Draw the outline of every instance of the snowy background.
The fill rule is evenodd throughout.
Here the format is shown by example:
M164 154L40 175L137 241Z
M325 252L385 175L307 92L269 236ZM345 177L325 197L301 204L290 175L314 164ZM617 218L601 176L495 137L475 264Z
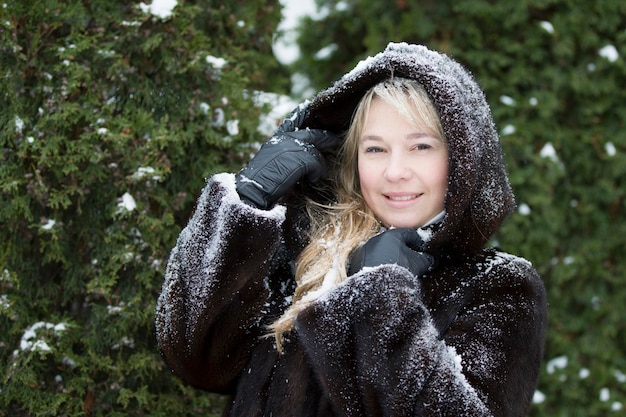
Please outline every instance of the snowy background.
M281 63L286 64L294 62L299 55L299 49L295 42L297 35L296 29L300 18L304 16L317 17L318 13L314 0L280 0L280 3L283 7L283 16L278 28L279 35L276 37L273 49L276 57ZM138 5L144 13L150 13L162 19L167 19L171 17L178 0L155 0L148 4L142 2Z
M322 16L316 7L315 0L280 0L283 15L273 44L273 52L278 61L286 65L293 63L299 56L300 52L296 42L299 19L304 16L316 18ZM257 92L256 98L259 104L265 103L270 104L270 112L262 116L258 129L260 133L268 137L276 130L276 121L288 113L300 102L292 97L305 98L311 98L315 92L309 86L308 80L301 74L297 73L291 76L292 96L283 96L265 92ZM139 3L139 8L145 13L149 13L161 19L170 19L179 0L155 0L148 4L143 2Z
M315 0L279 0L283 6L283 14L273 46L274 53L279 62L287 65L294 62L298 57L300 52L296 43L298 21L302 16L322 17L324 12L316 9ZM298 104L292 97L275 95L270 93L258 93L259 101L272 103L272 111L262 119L259 131L268 136L275 130L275 121ZM65 331L65 325L39 322L27 329L23 335L20 348L24 350L37 351L46 351L50 348L36 337L37 331L45 329L57 334ZM179 0L155 0L148 4L139 2L140 9L161 19L170 19ZM553 358L546 358L545 372L550 375L562 375L563 370L571 366L566 355ZM311 97L313 92L308 87L307 80L296 74L292 79L294 96ZM608 388L602 388L597 395L600 401L610 403L610 409L618 413L623 412L623 404L619 401L614 401ZM613 44L608 43L598 49L598 55L610 62L616 62L619 58L619 52ZM557 152L552 143L548 142L540 151L539 155L560 164ZM132 195L126 193L120 198L119 207L127 211L136 210L136 203ZM605 153L611 157L616 155L616 147L610 140L604 144ZM580 368L576 374L581 381L592 377L588 368ZM622 384L626 384L626 373L615 369L612 376ZM518 208L521 215L531 215L530 205L522 202ZM506 106L512 106L516 103L511 97L502 95L499 101ZM210 61L207 56L207 62L214 66L224 65L223 58L213 57ZM542 22L541 26L547 33L554 34L554 26L549 22ZM503 136L515 132L515 125L506 125L501 132ZM534 403L540 403L546 401L545 395L538 391L535 394ZM51 219L41 227L45 230L53 229L55 221ZM15 118L16 131L21 131L22 119ZM594 64L590 63L588 68L590 72L594 70ZM142 175L149 174L141 171Z
M279 0L283 7L283 17L278 28L279 36L275 37L274 47L273 47L276 58L283 64L289 64L295 61L298 57L300 52L296 43L297 34L296 29L300 18L304 16L309 16L314 17L319 15L314 0Z

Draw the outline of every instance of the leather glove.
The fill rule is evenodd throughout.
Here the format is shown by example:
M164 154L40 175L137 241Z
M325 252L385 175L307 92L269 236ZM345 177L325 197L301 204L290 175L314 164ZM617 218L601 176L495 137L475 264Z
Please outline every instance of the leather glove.
M384 231L380 234L373 237L364 244L355 250L350 260L348 275L353 275L365 267L373 267L385 264L396 264L406 268L418 277L427 272L434 264L434 258L430 255L420 251L423 244L424 243L415 229L405 228L396 228Z
M341 139L329 131L317 129L300 129L308 113L308 106L302 105L295 108L281 124L273 136L263 145L247 166L236 175L236 186L241 199L248 204L263 209L269 209L299 181L304 178L313 183L317 181L326 174L326 163L320 150L336 147L341 143Z

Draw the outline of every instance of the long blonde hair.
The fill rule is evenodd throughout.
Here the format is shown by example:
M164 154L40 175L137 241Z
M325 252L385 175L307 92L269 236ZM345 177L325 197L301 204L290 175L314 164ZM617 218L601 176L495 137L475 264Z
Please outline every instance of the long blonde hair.
M347 278L347 265L353 250L380 231L381 224L372 211L366 204L361 192L358 171L358 152L362 127L366 124L370 106L376 96L391 105L402 115L418 127L426 129L445 141L438 113L424 89L417 81L404 78L391 78L378 83L367 91L358 104L356 108L339 155L339 168L335 175L337 204L325 205L310 201L307 210L311 220L310 243L306 246L297 259L295 276L297 285L290 307L275 321L269 327L271 336L275 337L278 350L282 352L283 335L293 328L295 319L299 312Z

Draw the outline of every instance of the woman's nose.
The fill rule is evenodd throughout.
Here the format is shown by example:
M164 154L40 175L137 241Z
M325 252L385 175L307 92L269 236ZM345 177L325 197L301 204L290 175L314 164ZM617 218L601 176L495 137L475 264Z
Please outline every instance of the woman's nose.
M386 168L384 174L385 179L392 182L404 180L411 178L413 171L411 166L411 162L405 158L401 156L396 156L392 155L388 160L388 163Z

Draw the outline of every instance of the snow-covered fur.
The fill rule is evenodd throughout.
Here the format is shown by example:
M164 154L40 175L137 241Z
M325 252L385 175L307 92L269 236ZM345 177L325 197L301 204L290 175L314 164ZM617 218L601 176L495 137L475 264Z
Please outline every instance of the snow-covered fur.
M303 310L297 317L295 329L286 335L283 354L278 354L273 338L266 338L267 327L288 307L294 288L294 260L306 243L307 222L300 209L286 202L266 212L242 203L235 189L234 174L219 174L210 178L200 197L195 212L172 251L157 308L156 321L159 344L167 364L186 382L199 388L231 395L232 401L223 415L242 416L524 416L535 388L542 352L546 315L545 287L528 261L496 250L482 248L514 205L495 129L483 94L470 75L450 58L419 46L391 43L385 51L367 60L312 100L307 126L343 132L359 99L368 88L389 75L415 78L423 84L438 109L450 149L450 175L445 217L428 242L428 250L440 259L435 269L419 279L395 264L361 270Z

